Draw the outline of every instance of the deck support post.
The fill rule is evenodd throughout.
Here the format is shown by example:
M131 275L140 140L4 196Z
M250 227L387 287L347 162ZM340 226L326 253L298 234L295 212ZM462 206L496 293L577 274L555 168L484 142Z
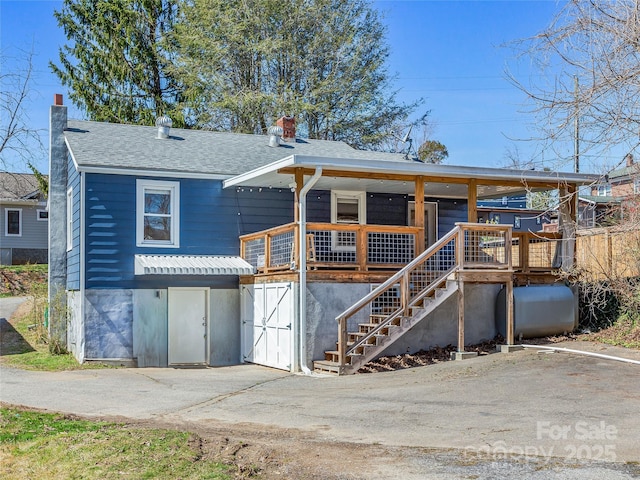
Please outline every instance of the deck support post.
M508 353L524 349L521 345L514 345L514 311L513 288L513 279L508 280L506 283L506 333L505 344L496 346L497 351L504 353Z
M457 345L459 353L464 352L464 281L458 279L458 292L457 296L458 304L458 345Z
M514 313L513 309L514 305L513 300L513 281L511 278L506 285L506 319L507 323L506 328L506 341L507 345L514 345Z
M458 343L456 352L451 352L450 357L453 360L462 360L478 356L478 352L467 352L463 349L465 345L464 334L464 282L460 277L458 280L458 291L457 295L458 305Z

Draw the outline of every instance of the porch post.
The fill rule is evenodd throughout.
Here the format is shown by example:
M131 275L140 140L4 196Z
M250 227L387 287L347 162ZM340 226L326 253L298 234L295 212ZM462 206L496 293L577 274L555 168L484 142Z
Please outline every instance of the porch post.
M477 180L471 177L468 184L468 223L478 223L477 205Z
M304 174L302 168L295 168L295 182L296 184L294 196L294 222L298 223L300 219L299 209L300 193L304 183Z
M576 212L575 204L577 195L575 185L570 185L559 188L559 195L560 199L559 208L559 230L562 234L561 247L561 269L565 272L571 271L574 266L576 228L575 218Z
M296 185L294 195L294 221L297 225L296 232L298 232L300 220L300 207L299 209L301 191L304 184L304 174L302 168L295 168L295 183ZM294 252L293 259L296 265L300 265L300 255L301 247L299 235L295 235L294 238L294 246L293 244Z
M415 180L415 226L420 228L417 237L417 244L415 247L415 256L419 255L424 251L425 245L425 234L424 197L425 193L424 186L424 176L417 176Z

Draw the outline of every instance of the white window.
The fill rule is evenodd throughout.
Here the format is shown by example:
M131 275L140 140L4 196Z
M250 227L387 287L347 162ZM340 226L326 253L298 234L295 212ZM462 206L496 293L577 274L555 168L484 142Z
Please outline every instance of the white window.
M640 178L636 178L634 181L634 194L640 194Z
M366 192L339 191L331 191L331 222L335 224L366 224ZM356 247L356 231L334 231L332 235L332 246L333 250L344 251L355 251Z
M46 210L37 210L37 221L48 221L48 217L49 217L48 213L50 213Z
M519 215L514 215L514 219L513 228L516 229L520 229L521 227L521 216Z
M137 180L137 196L136 237L138 246L148 246L174 248L179 247L179 208L180 186L179 182L172 182L145 180Z
M597 196L611 196L612 194L611 184L605 184L603 185L598 185L597 188Z
M5 211L5 236L14 236L19 237L22 233L22 209L6 208Z
M69 188L67 192L66 213L66 222L67 226L66 233L66 237L67 251L72 250L73 246L73 188Z

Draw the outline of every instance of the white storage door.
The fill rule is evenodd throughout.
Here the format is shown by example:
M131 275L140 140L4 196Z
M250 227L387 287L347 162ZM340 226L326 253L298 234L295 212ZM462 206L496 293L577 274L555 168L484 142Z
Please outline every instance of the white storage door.
M207 342L207 317L209 288L168 288L168 365L206 364Z
M292 367L293 351L293 334L294 306L293 283L275 283L267 284L241 285L242 347L243 361L290 371Z

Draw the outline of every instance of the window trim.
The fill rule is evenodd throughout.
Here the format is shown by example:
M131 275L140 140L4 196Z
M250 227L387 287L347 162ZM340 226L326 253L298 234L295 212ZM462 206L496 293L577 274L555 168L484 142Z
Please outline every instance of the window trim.
M36 220L39 221L48 221L48 210L44 209L37 209L36 212ZM42 212L47 213L47 218L41 218L40 215Z
M633 188L634 194L640 194L640 178L636 178L634 179Z
M136 246L148 248L180 248L180 181L160 181L156 180L136 179ZM170 233L171 239L167 241L163 240L144 240L144 217L145 193L146 189L169 190L171 198L170 203Z
M601 184L597 186L597 196L602 197L612 196L612 188L611 184Z
M67 225L66 234L66 250L70 252L73 248L73 230L74 226L73 219L73 187L71 187L67 190L66 203L66 227Z
M21 208L7 207L5 210L5 218L4 233L6 237L21 237L23 229L23 221L22 210ZM19 233L15 234L16 233L9 233L9 211L17 211L19 216L18 220L19 224Z
M331 224L349 224L354 225L359 224L361 225L366 224L366 191L361 191L331 190ZM358 222L352 222L338 221L337 214L337 207L340 199L356 200L358 207ZM356 252L356 245L339 245L339 231L333 231L332 234L331 247L333 251L350 252Z

